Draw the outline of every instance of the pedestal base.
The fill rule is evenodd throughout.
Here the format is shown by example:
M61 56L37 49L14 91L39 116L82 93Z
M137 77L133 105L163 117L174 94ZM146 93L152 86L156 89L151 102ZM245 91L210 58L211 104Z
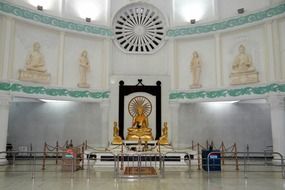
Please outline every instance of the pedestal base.
M34 82L38 83L49 84L50 82L51 75L49 73L36 71L24 70L19 70L19 80L23 81Z
M249 72L232 73L230 74L231 84L232 85L247 84L251 83L255 83L259 82L259 73L255 71L247 71Z
M164 145L169 145L168 139L164 137L161 137L159 140L159 144Z
M149 135L144 135L140 136L134 135L127 135L126 140L131 141L139 141L139 138L142 142L147 141L152 141L153 139L152 134L151 136Z
M79 83L76 85L80 88L90 88L90 85L87 83Z
M112 144L115 145L119 145L123 144L122 139L120 136L115 136L113 139Z
M193 84L189 87L192 89L197 89L202 87L202 85L200 84Z

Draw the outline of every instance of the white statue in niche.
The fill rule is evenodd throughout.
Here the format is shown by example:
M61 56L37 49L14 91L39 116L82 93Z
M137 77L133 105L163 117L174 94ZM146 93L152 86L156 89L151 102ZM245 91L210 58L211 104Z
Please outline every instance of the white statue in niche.
M43 54L40 51L40 47L41 47L39 42L34 42L33 45L32 52L28 54L26 62L26 66L25 70L20 70L19 73L19 80L34 82L43 83L49 83L50 81L50 75L45 67L45 63Z
M78 87L83 88L89 88L90 86L87 82L87 72L90 71L90 66L88 58L88 52L85 50L83 50L80 57L79 64L80 81L78 84Z
M201 66L201 61L199 55L197 51L194 51L192 55L193 55L191 62L190 69L191 67L192 79L192 83L191 88L199 88L203 85L200 84Z
M26 66L27 70L43 72L46 72L45 65L44 57L40 51L40 44L37 42L36 41L33 45L33 50L29 55L26 62Z
M232 67L232 72L234 73L250 71L255 71L255 69L252 64L252 60L251 56L246 53L245 51L245 47L244 45L240 45L239 48L239 54L235 57L233 66Z
M239 51L238 55L234 58L234 62L232 66L232 71L230 75L231 83L231 84L235 85L236 84L240 84L255 83L259 81L258 77L258 73L252 63L252 57L248 54L246 52L245 46L241 44L238 49Z

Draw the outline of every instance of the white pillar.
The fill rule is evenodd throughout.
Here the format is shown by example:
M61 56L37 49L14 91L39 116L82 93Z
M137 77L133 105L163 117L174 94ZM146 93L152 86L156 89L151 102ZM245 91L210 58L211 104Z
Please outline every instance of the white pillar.
M178 145L178 135L179 115L179 110L180 104L178 103L170 103L170 109L171 121L171 125L169 126L170 142L174 148L175 147Z
M216 85L219 87L223 85L223 69L221 53L221 38L219 33L215 34L215 55L216 55L215 59L215 63L216 79Z
M58 85L63 85L63 81L64 81L63 77L64 73L64 53L65 37L65 32L60 32L59 50L58 65L57 82Z
M0 62L1 60L3 64L2 67L2 78L3 80L7 80L11 78L12 76L13 65L14 59L14 50L15 30L15 21L13 18L9 17L3 17L6 19L3 19L4 21L2 25L4 29L2 35L3 35L1 40L3 39L3 56L2 61L0 56Z
M271 121L272 131L273 147L273 151L281 153L283 155L285 155L285 130L285 107L284 96L276 95L272 95L268 97L268 100L270 104L271 108Z
M6 151L7 136L8 126L9 107L9 103L11 99L10 96L4 96L0 95L0 152L5 151ZM8 163L6 159L6 154L0 154L0 165L3 165Z
M104 101L100 103L100 107L102 115L101 121L102 121L101 125L102 129L102 142L101 140L102 146L106 146L110 141L109 137L110 138L112 137L112 133L110 137L110 135L109 134L113 132L112 131L112 127L109 123L109 101Z

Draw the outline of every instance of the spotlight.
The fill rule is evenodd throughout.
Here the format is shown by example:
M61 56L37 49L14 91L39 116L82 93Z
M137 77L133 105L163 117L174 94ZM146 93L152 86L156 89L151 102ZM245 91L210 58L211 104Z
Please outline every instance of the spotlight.
M195 24L196 22L196 20L195 19L191 19L190 22L191 24Z
M86 22L91 22L91 18L87 17L85 19Z
M37 10L42 11L43 11L43 6L39 5L37 6Z
M245 8L240 8L238 9L237 10L238 14L243 14L245 10L243 9Z

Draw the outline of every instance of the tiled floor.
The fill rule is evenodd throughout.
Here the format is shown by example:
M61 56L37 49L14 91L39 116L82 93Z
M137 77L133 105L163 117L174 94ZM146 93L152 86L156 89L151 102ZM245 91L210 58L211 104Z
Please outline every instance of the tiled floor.
M185 169L166 169L165 176L164 178L153 178L131 179L114 178L114 176L112 168L106 169L92 169L90 173L90 179L88 179L88 174L87 170L81 170L74 173L74 177L71 172L61 172L60 166L45 171L41 171L39 164L36 170L34 179L32 179L32 172L26 172L30 169L33 169L26 166L16 165L15 167L11 166L0 166L0 190L74 190L95 190L93 189L108 190L114 189L123 190L128 190L132 189L137 190L180 190L184 189L203 190L267 190L277 190L285 189L285 181L282 177L280 172L247 172L247 178L244 178L244 172L240 171L234 171L212 172L209 177L206 171L198 171L194 167L190 178Z

